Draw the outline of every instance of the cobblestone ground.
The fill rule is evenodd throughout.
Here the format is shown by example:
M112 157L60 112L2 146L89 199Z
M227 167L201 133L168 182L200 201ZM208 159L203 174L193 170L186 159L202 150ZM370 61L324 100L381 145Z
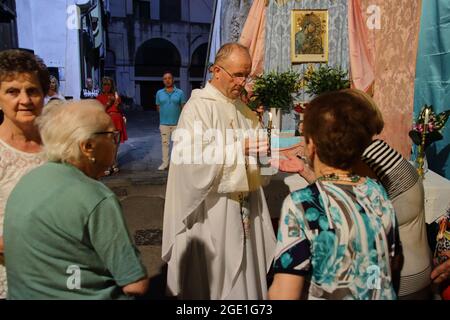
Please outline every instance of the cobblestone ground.
M127 113L127 131L129 139L119 147L118 160L120 169L119 173L101 180L117 194L121 202L126 220L130 233L141 253L143 261L151 278L151 289L147 298L156 299L164 299L165 277L164 265L161 259L161 250L162 228L165 187L167 179L167 171L160 172L156 170L161 163L161 148L159 130L158 114L154 111L133 111Z

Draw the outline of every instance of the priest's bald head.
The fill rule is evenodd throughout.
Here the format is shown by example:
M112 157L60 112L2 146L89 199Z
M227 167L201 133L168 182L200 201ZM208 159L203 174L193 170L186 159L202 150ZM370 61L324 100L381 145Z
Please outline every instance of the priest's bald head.
M235 99L239 97L246 83L246 81L251 71L252 61L248 49L244 46L238 43L227 43L220 48L216 55L215 61L211 69L213 76L211 82L211 84L215 87L227 97L231 99Z

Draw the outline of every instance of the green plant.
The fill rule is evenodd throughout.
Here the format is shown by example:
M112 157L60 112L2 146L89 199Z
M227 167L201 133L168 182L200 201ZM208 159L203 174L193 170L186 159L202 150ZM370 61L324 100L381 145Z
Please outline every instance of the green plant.
M321 66L317 69L309 69L305 74L303 78L304 83L306 87L306 93L313 95L319 95L326 92L335 91L351 87L350 86L350 82L348 79L348 72L341 69L340 67L336 68L325 65L326 66Z
M261 105L267 108L279 108L288 113L293 108L293 94L297 92L299 88L300 78L300 74L291 70L290 71L279 73L273 71L256 78L253 87L253 95L249 104L249 106L253 109Z

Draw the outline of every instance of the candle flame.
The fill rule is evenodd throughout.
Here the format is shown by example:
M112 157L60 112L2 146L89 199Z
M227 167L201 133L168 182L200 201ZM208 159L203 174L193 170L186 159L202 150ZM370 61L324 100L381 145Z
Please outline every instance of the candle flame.
M424 124L427 125L429 121L429 111L431 110L427 109L425 111Z

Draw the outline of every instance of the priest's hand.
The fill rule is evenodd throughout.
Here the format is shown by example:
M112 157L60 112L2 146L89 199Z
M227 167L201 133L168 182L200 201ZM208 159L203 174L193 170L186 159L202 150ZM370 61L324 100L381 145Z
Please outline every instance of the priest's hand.
M255 156L255 158L258 154L261 155L267 155L268 147L268 141L267 139L257 140L253 138L252 139L246 138L245 141L245 155L248 156Z

